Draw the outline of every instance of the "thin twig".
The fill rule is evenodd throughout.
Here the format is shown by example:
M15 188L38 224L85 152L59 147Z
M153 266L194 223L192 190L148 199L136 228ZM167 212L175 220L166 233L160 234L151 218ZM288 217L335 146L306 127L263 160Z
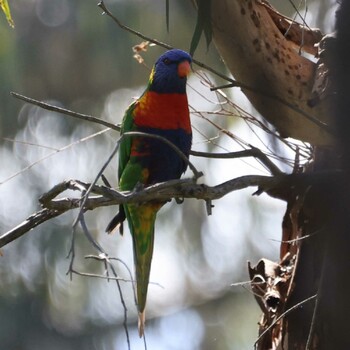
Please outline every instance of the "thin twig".
M67 276L69 273L70 279L71 281L73 277L73 272L72 274L75 258L75 242L76 232L74 229L72 233L70 248L67 257L67 259L70 258L69 266L67 271L66 274Z
M120 299L124 312L124 316L123 325L127 340L128 348L130 350L130 340L127 322L128 318L127 312L128 312L126 304L123 295L120 283L120 281L124 281L123 280L119 278L116 271L107 254L103 253L99 256L91 255L85 256L86 259L90 259L88 258L95 259L101 261L102 261L109 266L114 276L114 279L110 276L106 277L114 280L117 284L118 291Z
M116 280L124 282L129 282L133 283L133 281L131 280L124 279L120 277L107 276L98 274L88 273L84 272L80 272L74 269L73 268L72 273L75 274L79 275L81 276L98 278L102 279L111 280Z
M311 32L312 30L307 23L305 19L301 14L299 10L296 6L292 0L288 0L289 2L292 6L294 10L295 10L299 17L302 21L304 26L308 28Z
M104 254L97 255L93 255L89 254L91 255L87 255L83 258L87 259L91 259L99 261L106 262L111 265L111 261L116 261L122 264L126 269L130 277L130 279L128 280L121 278L118 277L118 280L126 282L130 282L135 283L137 282L132 278L132 273L128 266L124 261L119 258L109 257L108 255ZM155 282L150 282L148 283L158 287L164 289L164 286L159 283ZM99 277L103 277L108 280L108 276L100 275L96 276Z
M261 333L257 339L254 344L255 346L262 337L278 322L285 316L296 309L300 307L304 304L316 298L318 294L314 294L316 295L311 296L300 302L296 304L284 312L277 318Z
M260 120L259 120L254 116L243 109L228 98L227 95L222 92L222 90L216 90L228 105L233 108L235 112L232 112L232 110L226 110L223 104L220 104L220 111L206 112L209 114L221 114L225 116L236 116L236 113L238 113L238 116L242 118L247 124L250 123L258 127L273 137L279 139L279 141L283 143L288 147L295 152L296 145L289 140L287 140L278 135L275 130L272 130ZM214 88L213 84L205 73L201 73L197 73L205 84L210 88ZM262 142L268 150L271 148L263 142ZM251 130L256 134L250 126L248 125ZM309 146L306 147L309 148Z
M328 234L326 239L326 243L324 246L322 265L320 273L320 277L318 283L317 296L314 307L311 322L308 336L305 348L305 350L307 350L311 349L312 344L313 340L313 337L316 325L317 315L319 311L319 306L320 300L322 297L321 290L322 292L322 286L324 285L326 264L329 252L330 240L332 239L331 235Z
M319 292L320 294L320 290L319 288L316 297L314 308L313 310L311 322L308 337L306 343L305 350L307 350L311 349L311 345L313 341L312 336L313 336L316 324L316 318L318 310L320 297ZM319 287L321 284L322 283L319 283Z
M130 277L130 279L134 279L132 277L132 273L129 267L124 261L119 258L112 258L111 256L110 260L114 260L117 261L123 265L127 271ZM137 300L135 284L134 282L132 285L133 294L134 298L134 303L137 307ZM159 286L163 288L163 286L159 285Z
M0 186L7 182L19 175L30 169L36 165L56 154L58 153L66 150L73 146L91 139L95 137L104 133L110 129L109 128L105 129L75 141L54 151L39 159L18 171L0 182Z
M106 254L106 253L99 243L93 238L86 224L85 219L83 214L80 219L80 224L82 228L85 235L91 244L101 253Z
M320 120L307 113L303 110L299 108L295 105L285 100L277 95L272 95L264 91L259 91L250 87L246 86L242 86L240 85L242 88L248 90L252 92L258 93L263 96L270 98L279 102L294 111L298 113L325 131L332 135L336 135L335 130L334 130L328 125ZM236 87L236 84L228 84L218 87L214 87L209 90L213 91L220 89Z
M10 92L11 95L16 98L24 101L31 104L35 105L44 109L52 111L71 116L72 117L91 122L103 125L114 130L120 131L120 126L110 123L102 119L89 115L78 113L64 108L58 107L48 103L36 100L20 94L14 92Z
M318 230L314 232L301 237L299 237L294 239L286 240L270 239L268 240L275 242L287 244L291 244L296 243L302 241L306 239L308 239L317 234L322 231L320 230Z
M123 24L116 16L112 14L106 6L102 0L98 5L103 11L103 13L109 16L120 28L129 32L141 38L142 39L150 42L166 49L170 50L174 48L172 46L160 41L147 36ZM195 59L192 59L192 62L198 66L207 70L227 81L228 81L238 87L243 87L247 89L250 88L244 84L240 83L217 71L204 63L199 61Z
M254 285L266 284L265 280L264 282L253 282L251 279L250 281L246 281L238 282L230 284L231 287L242 286L247 286L245 285L249 286Z
M127 321L128 317L127 312L128 312L127 308L123 295L121 287L120 282L119 280L116 280L118 290L120 298L123 308L124 312L123 325L127 340L128 348L130 350L130 341L128 328ZM110 263L109 265L111 269L114 276L117 277L117 274L113 265Z
M275 175L282 174L282 171L259 149L255 147L251 146L253 148L246 150L234 152L218 153L200 152L191 150L191 154L198 157L202 157L218 159L230 159L248 157L253 157L257 158L270 170L271 174Z
M74 230L83 213L85 206L85 204L89 197L91 190L96 184L98 180L101 176L106 168L109 164L117 152L121 141L122 137L116 142L116 144L112 152L98 173L93 182L86 191L85 195L84 196L81 201L80 209L78 213L77 217L73 224L73 228Z
M104 3L104 1L102 1L97 4L98 8L99 6L103 11L102 15L108 15L120 28L129 32L143 39L144 40L148 41L157 45L165 48L169 50L173 48L173 47L165 43L155 39L153 39L125 25L115 16L110 12Z
M284 37L288 37L287 36L289 32L293 26L293 25L297 24L298 25L297 21L296 23L296 18L298 13L296 11L295 14L294 14L292 19L290 21L289 27L287 29L284 34ZM300 8L301 4L303 0L300 0L298 7Z
M17 140L5 137L2 138L2 139L9 142L21 144L28 146L33 146L50 150L57 151L59 150L56 148L44 145L36 144L37 143L32 143L27 141Z

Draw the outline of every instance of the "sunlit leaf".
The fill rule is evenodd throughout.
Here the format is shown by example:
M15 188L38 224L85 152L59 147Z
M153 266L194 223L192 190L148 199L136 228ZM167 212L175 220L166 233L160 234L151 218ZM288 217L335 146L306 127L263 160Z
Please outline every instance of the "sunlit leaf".
M198 0L197 2L198 6L198 10L197 21L194 33L191 42L190 49L190 53L192 57L198 45L203 31L205 35L207 47L210 45L212 38L211 15L211 0Z
M8 1L6 0L0 0L0 4L1 8L5 14L9 25L13 28L14 26L14 22L11 16L10 7L9 9Z

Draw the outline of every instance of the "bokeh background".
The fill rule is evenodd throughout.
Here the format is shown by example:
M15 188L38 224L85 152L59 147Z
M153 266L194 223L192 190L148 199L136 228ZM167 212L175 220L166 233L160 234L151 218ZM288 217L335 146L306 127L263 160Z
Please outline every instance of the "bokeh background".
M106 16L102 16L96 0L8 0L17 27L13 30L7 26L4 16L0 17L0 232L4 233L24 220L29 215L39 209L38 197L60 181L73 178L91 182L112 151L118 134L102 127L43 110L10 97L10 91L119 123L128 104L144 90L152 63L163 50L152 46L143 54L145 65L139 64L133 57L132 47L142 40L119 28ZM213 214L208 218L203 201L187 200L181 205L170 203L161 210L157 222L155 248L149 292L146 334L148 349L192 350L197 349L251 349L255 340L260 312L248 285L236 286L231 284L248 280L247 261L255 263L262 257L278 261L281 219L285 208L284 203L264 196L253 197L254 188L233 193L214 203ZM71 240L71 226L77 212L72 212L44 224L2 249L0 260L0 348L8 350L53 350L128 349L123 325L123 311L116 283L100 279L66 275L69 264L67 257ZM222 152L242 150L240 144L210 124L205 117L249 143L292 160L294 154L276 139L271 139L259 130L252 131L232 105L228 106L215 92L210 92L206 80L215 85L223 82L209 74L196 71L189 79L188 93L192 111L192 123L194 130L193 150ZM196 19L196 13L189 0L170 1L170 32L166 31L165 0L106 0L106 5L122 22L143 33L188 51ZM110 255L122 259L132 270L133 262L130 234L105 235L104 228L117 209L111 206L86 214L89 228L94 237ZM212 160L192 157L192 161L205 175L203 182L213 185L244 174L268 174L267 170L254 160ZM309 25L319 27L325 32L332 31L336 6L335 0L301 1L301 9ZM99 262L85 260L84 255L97 253L82 233L78 231L75 268L80 271L103 274L104 270ZM128 327L131 339L131 349L144 349L144 342L137 337L135 305L130 282L121 282L123 295L128 308ZM222 72L227 72L213 45L208 50L202 42L195 54L196 58ZM225 91L230 101L250 113L257 114L239 91ZM272 3L284 14L293 16L295 11L290 1L275 1ZM116 187L117 164L114 160L106 171L107 178ZM129 279L128 273L122 264L115 263L116 268L121 277ZM290 163L274 160L284 171L291 171ZM231 115L219 115L223 103Z

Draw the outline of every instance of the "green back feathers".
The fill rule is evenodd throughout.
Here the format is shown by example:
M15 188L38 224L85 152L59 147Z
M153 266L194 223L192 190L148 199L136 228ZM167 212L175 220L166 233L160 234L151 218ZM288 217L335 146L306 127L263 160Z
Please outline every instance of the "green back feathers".
M132 137L125 137L121 142L120 146L118 174L118 179L120 180L123 172L129 160L131 151ZM135 127L134 125L133 118L133 111L135 107L136 102L133 102L128 108L123 118L121 131L121 135L127 132L133 131Z

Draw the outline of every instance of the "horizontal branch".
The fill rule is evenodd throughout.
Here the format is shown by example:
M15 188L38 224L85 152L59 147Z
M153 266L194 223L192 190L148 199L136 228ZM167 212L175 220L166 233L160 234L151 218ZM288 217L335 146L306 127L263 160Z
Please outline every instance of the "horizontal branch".
M341 176L345 176L339 171L328 171L317 173L281 175L271 176L249 175L235 178L215 186L208 186L204 184L198 184L192 179L174 180L153 185L141 190L121 192L105 186L95 185L91 187L91 193L95 195L86 198L84 206L84 211L106 206L131 203L142 203L152 201L166 202L174 198L190 198L203 200L208 202L219 199L232 192L250 187L258 187L258 191L253 194L258 194L265 192L274 198L285 199L291 187L295 191L297 187L304 187L309 185L339 183ZM13 229L0 236L0 248L11 242L42 223L73 209L80 208L81 202L81 197L71 198L55 198L66 190L80 191L83 195L89 189L91 185L78 180L70 180L58 184L49 191L41 196L39 200L44 209L30 216L22 223Z
M265 185L274 178L261 176L247 176L232 180L217 186L212 187L204 185L195 184L192 179L184 180L173 180L151 186L140 191L122 192L103 186L96 185L91 188L91 193L97 195L87 198L84 206L84 210L92 210L99 207L130 203L136 203L145 202L153 200L168 201L173 198L192 198L208 200L221 198L226 194L233 191L251 186L256 186ZM60 215L70 210L80 208L81 202L81 197L71 198L63 198L55 199L55 197L67 190L72 190L84 193L89 189L90 184L75 180L69 180L56 185L49 191L41 196L39 200L44 209L30 216L22 223L4 234L0 238L0 248L20 237L42 223Z
M207 152L200 152L191 150L190 154L194 156L201 157L216 159L233 159L247 157L254 157L260 160L261 163L268 168L272 175L282 174L282 171L269 159L267 155L258 148L251 146L251 149L244 150L235 152L215 153Z

